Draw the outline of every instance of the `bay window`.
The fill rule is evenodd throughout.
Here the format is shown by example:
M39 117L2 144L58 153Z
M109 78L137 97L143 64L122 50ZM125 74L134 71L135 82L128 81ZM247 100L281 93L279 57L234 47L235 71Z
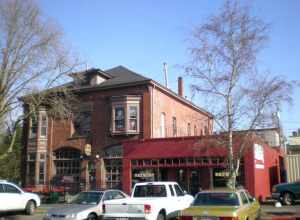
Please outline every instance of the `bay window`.
M115 96L111 98L112 110L112 114L111 133L114 134L135 134L139 133L139 115L140 97L138 96Z

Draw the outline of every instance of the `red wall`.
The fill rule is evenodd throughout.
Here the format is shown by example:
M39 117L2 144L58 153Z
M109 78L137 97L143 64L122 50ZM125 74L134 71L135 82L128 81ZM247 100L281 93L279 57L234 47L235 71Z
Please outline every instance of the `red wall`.
M226 156L226 150L221 147L213 147L213 141L201 141L201 139L208 139L213 140L216 136L205 137L172 138L158 139L150 139L142 141L131 141L123 143L124 150L123 169L123 190L128 193L131 189L131 166L130 160L135 159L165 158L184 157L213 156ZM270 147L258 139L249 141L247 149L248 149L244 156L245 186L252 195L259 199L264 199L271 195L271 186L280 182L279 173L280 169L279 164L279 157L283 154L276 149ZM255 142L263 146L264 158L264 169L259 169L255 167L254 153L253 148ZM170 176L170 180L173 180L173 176ZM206 186L209 183L205 183ZM207 180L209 180L207 175Z

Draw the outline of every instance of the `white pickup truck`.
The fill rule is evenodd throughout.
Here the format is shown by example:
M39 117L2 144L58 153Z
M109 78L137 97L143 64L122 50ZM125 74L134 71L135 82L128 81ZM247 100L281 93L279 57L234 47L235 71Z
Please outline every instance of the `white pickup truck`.
M103 219L106 220L164 220L176 217L179 211L184 209L190 206L193 201L193 197L185 193L176 182L146 182L144 183L139 183L135 184L132 194L130 198L115 200L114 202L113 200L104 202L103 209Z

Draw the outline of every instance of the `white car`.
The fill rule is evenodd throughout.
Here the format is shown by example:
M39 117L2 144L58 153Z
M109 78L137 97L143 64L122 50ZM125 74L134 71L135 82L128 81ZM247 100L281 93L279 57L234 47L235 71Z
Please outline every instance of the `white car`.
M145 183L139 183L135 184L132 194L131 198L123 199L116 201L112 200L110 201L106 201L103 206L103 220L113 220L117 219L124 220L138 220L142 219L147 220L164 220L177 217L178 213L182 210L189 207L193 201L194 197L185 193L176 182L147 182Z
M38 195L31 193L29 193L25 192L16 185L7 181L3 180L0 180L0 212L21 211L25 210L26 214L30 215L34 214L36 208L40 206L40 199Z
M97 217L102 215L102 207L103 201L110 200L125 199L123 198L129 197L121 191L117 190L106 190L104 191L91 191L83 192L79 193L71 203L58 208L50 209L46 215L43 219L46 220L85 220L95 220L99 218Z

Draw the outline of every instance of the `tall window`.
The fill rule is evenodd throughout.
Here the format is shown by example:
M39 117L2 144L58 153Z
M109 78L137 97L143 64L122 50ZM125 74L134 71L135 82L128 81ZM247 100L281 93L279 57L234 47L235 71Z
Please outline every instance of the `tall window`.
M194 129L194 136L197 136L197 128L195 124Z
M187 125L187 135L190 136L191 136L191 124L189 122Z
M45 158L46 160L45 155L44 153L40 153L39 158L40 156L39 169L39 184L44 184L45 182Z
M119 107L115 107L115 117L114 115L115 121L115 131L124 131L125 129L125 110L124 106L117 106Z
M38 122L37 124L37 119L36 115L35 115L31 117L30 120L30 138L35 138L37 134L37 128Z
M41 115L40 130L40 136L42 137L46 137L47 135L48 121L46 113L42 113Z
M204 134L207 135L209 134L209 131L207 126L205 126L204 129Z
M172 120L172 125L173 135L174 137L177 136L177 124L176 117L173 117Z
M44 161L40 161L39 164L39 184L44 184L45 182L45 163Z
M28 185L34 185L35 183L35 169L36 157L36 153L30 153L28 154L27 171L27 181Z
M137 131L137 122L138 124L137 117L137 113L138 115L137 108L138 110L137 106L129 106L129 130L132 131Z
M75 113L75 117L73 122L75 131L74 135L79 135L79 136L83 135L87 135L90 133L91 127L91 111L82 111L84 112L79 112Z
M165 137L166 136L165 131L165 113L161 113L160 120L160 137Z

